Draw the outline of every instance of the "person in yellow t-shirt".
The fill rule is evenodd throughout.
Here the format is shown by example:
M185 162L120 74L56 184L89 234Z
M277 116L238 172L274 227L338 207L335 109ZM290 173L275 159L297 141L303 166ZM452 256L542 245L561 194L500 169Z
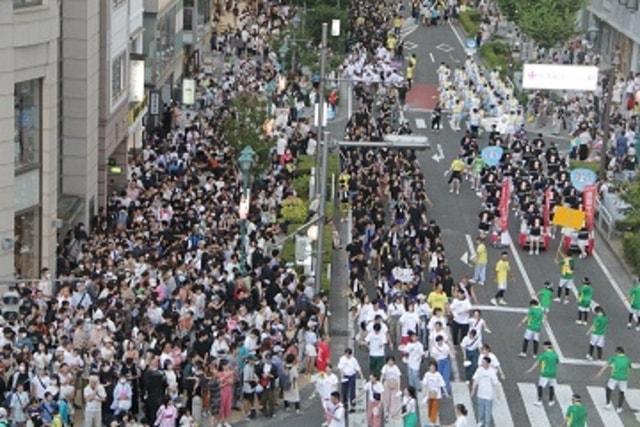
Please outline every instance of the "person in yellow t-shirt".
M389 33L387 40L387 49L393 54L395 54L397 44L397 40L395 35L393 33Z
M497 288L497 292L494 298L491 299L491 304L495 305L499 304L506 305L506 302L504 298L505 293L507 289L508 279L512 277L510 264L508 258L508 252L502 252L500 260L496 264L495 270L496 276Z
M448 182L450 186L450 193L456 192L458 195L460 191L460 185L463 173L466 167L465 163L462 159L462 156L460 156L452 161L450 168L448 172L450 175Z
M393 20L393 26L396 36L398 36L400 35L403 23L403 20L401 16L400 15L396 15Z
M486 246L481 237L476 237L476 244L475 255L472 259L474 262L474 275L470 282L472 283L476 283L482 286L486 283L486 269L488 261L488 254Z
M445 312L445 309L448 303L448 299L447 295L444 291L442 284L438 283L433 291L428 294L427 302L432 311L438 308Z

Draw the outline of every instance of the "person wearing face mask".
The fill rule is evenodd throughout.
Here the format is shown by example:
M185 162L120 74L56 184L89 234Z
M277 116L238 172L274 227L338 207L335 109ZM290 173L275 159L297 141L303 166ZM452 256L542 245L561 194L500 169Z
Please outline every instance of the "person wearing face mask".
M110 407L115 417L118 417L127 412L132 408L133 390L123 371L113 391L112 403Z

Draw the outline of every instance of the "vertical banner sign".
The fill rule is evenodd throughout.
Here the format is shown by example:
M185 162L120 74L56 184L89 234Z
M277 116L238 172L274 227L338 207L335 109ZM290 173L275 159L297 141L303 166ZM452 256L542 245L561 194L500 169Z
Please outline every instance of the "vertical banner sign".
M195 102L195 80L191 79L183 79L182 86L182 103L186 105L193 105Z
M160 95L159 91L155 90L151 91L150 90L149 99L149 114L152 115L158 115L160 112Z
M500 212L500 219L501 231L505 232L508 228L509 205L510 197L510 183L508 178L503 178L501 190L501 195L499 208Z
M546 229L548 228L550 223L551 207L551 190L546 190L545 192L544 201L543 222L544 228Z
M585 219L586 227L589 231L593 229L596 203L597 190L597 186L594 184L585 187L583 191L583 203L585 214Z

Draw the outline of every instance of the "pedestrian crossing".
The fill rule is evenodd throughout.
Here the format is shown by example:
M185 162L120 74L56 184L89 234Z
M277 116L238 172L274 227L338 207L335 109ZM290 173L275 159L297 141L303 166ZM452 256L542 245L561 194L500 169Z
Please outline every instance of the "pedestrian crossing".
M571 403L575 391L569 384L558 384L555 388L555 405L548 405L548 387L543 394L544 405L537 406L537 382L517 382L517 393L506 394L502 384L498 385L492 407L493 426L506 427L551 427L557 425L559 419L563 419ZM640 425L640 389L628 389L625 393L625 402L622 415L604 406L606 402L605 386L587 386L581 389L582 401L589 414L589 420L594 422L589 426L624 427L630 425ZM446 425L456 419L452 409L458 404L463 404L469 411L468 417L474 427L477 422L475 399L471 396L469 384L462 382L452 382L452 404L443 400L441 407L440 422ZM356 413L349 414L349 427L367 426L366 409L363 380L358 380ZM428 425L426 393L422 390L418 395L418 411L421 425ZM402 419L389 419L385 427L401 427ZM617 391L612 394L612 402L616 405L618 401ZM639 424L629 424L630 418ZM520 404L524 406L524 415L522 412ZM524 418L529 422L524 424Z

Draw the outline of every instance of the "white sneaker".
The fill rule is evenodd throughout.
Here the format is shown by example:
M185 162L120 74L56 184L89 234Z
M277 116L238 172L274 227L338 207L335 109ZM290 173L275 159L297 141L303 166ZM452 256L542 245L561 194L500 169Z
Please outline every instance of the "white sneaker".
M557 302L561 302L561 298L557 297L552 301Z
M499 304L503 305L507 305L507 303L505 299L500 299L499 302Z
M568 298L567 300L566 298L563 303L564 304L568 304L569 302Z
M581 322L583 321L579 320L574 321L576 322L576 324L580 325L583 323Z
M539 400L535 402L534 403L535 406L539 406L539 407L543 405L542 401Z
M609 403L605 405L604 408L608 410L611 410L613 407L611 403Z
M593 359L593 357L591 355L587 354L586 357L586 359L592 361Z
M452 192L454 191L452 187L449 192L450 193L454 193Z
M616 410L616 411L618 414L622 413L623 409L622 407L618 407Z
M551 400L549 403L549 405L550 407L555 405L556 401L555 403L555 400Z
M640 326L636 326L635 330L638 331L640 331Z
M530 250L529 253L529 255L533 255L534 254L533 250Z
M627 329L631 329L632 327L632 325L629 321L627 324Z
M520 353L519 353L518 357L522 358L526 358L527 357L526 353L522 352Z
M460 193L459 189L457 190L456 191L456 195L459 195Z
M493 297L490 301L491 304L495 306L496 304L497 306L497 300L494 298Z

